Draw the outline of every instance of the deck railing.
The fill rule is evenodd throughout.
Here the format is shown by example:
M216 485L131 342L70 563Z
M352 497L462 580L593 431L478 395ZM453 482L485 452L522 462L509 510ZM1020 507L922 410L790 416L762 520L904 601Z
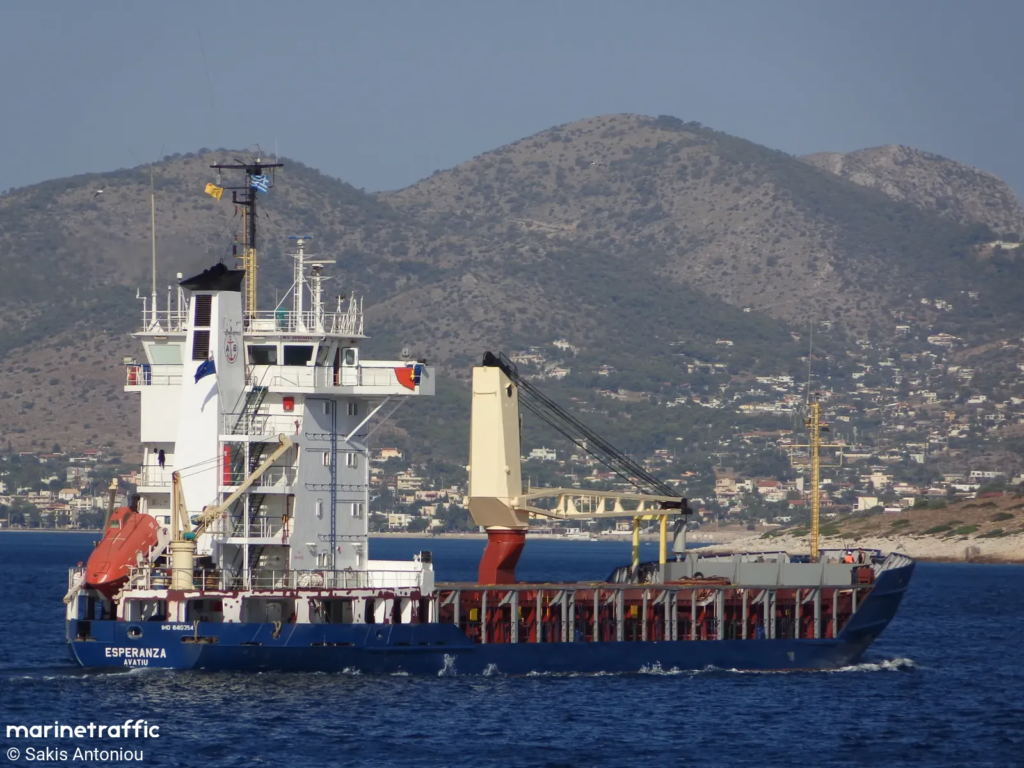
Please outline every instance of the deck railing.
M231 538L270 538L281 540L285 531L284 523L280 517L257 516L251 519L247 526L244 521L235 521L230 533Z
M364 318L361 304L351 303L347 309L329 312L310 310L299 312L282 308L276 310L260 311L249 315L245 321L245 329L249 332L270 331L360 336L364 336ZM143 313L141 333L174 333L187 331L189 318L187 309L183 306L180 310L176 309L153 311L147 307Z
M193 569L193 584L195 589L214 591L235 590L242 588L255 590L308 589L413 589L420 586L420 572L407 570L402 571L320 570L252 570L247 580L243 571L232 571L205 569ZM139 590L166 589L170 588L173 568L136 567L131 569L129 580L130 588Z
M301 416L296 414L240 413L226 413L222 415L222 435L255 436L275 436L279 434L299 434L301 425Z
M347 310L328 313L320 312L319 317L313 309L299 312L282 308L254 313L247 318L246 332L283 332L319 334L323 333L352 336L363 336L363 314L361 309L353 305Z
M188 314L186 306L183 306L179 309L153 310L147 306L143 311L141 332L146 333L166 333L183 332L187 330L188 324Z
M252 371L249 375L249 383L278 387L317 388L344 387L400 387L394 369L402 364L369 366L365 365L342 366L335 370L333 366L251 366ZM125 366L125 382L127 386L164 386L181 384L184 366L177 364L132 363Z
M126 370L126 386L175 385L180 385L182 378L182 364L160 364L156 365L147 363L133 363L125 366Z
M263 383L273 386L304 387L315 387L319 388L340 386L345 387L397 387L398 383L394 370L395 366L341 366L337 371L331 366L286 367L282 366L271 366L266 375Z
M477 643L514 643L766 639L836 638L874 584L816 588L744 587L728 584L645 585L600 583L556 585L525 584L487 587L473 584L438 584L435 601L436 621L456 625Z
M289 487L293 485L297 478L297 467L273 466L264 471L262 475L253 483L252 487L257 488ZM242 484L245 480L249 473L243 468L236 472L229 468L222 478L222 487L231 488Z
M169 487L172 483L173 466L169 465L165 465L162 469L159 465L143 465L138 475L137 485L147 487Z

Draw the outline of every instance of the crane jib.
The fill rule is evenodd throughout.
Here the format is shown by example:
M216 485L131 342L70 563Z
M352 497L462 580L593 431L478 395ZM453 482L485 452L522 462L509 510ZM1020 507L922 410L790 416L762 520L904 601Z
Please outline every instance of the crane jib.
M517 366L503 353L495 354L487 350L483 356L482 366L499 368L517 387L521 404L543 421L626 481L640 490L654 495L678 497L679 501L662 502L662 509L680 509L685 516L690 511L684 498L673 488L657 478L541 392L531 383L519 374Z

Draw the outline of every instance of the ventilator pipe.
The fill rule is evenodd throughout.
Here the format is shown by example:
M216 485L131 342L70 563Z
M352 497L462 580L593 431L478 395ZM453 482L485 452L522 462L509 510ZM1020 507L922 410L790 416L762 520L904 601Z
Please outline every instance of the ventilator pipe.
M189 541L172 541L170 544L172 572L171 589L178 590L194 590L194 562L196 547L195 539Z

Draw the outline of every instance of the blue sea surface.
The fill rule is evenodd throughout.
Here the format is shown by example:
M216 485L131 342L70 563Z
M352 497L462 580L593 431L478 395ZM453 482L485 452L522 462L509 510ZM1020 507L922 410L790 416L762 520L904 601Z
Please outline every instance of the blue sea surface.
M123 672L84 671L71 664L63 639L67 568L87 558L96 534L0 533L0 754L14 746L25 764L28 747L65 749L70 763L75 747L142 750L146 766L310 766L476 766L482 768L600 766L1010 766L1024 763L1024 567L921 563L899 614L860 665L834 672L744 673L711 669L695 673L503 677L372 677L349 674L204 673L135 669ZM517 573L526 580L599 579L629 560L629 543L529 541ZM406 559L422 549L432 550L439 580L474 579L483 540L373 539L370 548L374 559ZM30 740L6 738L6 725L120 723L132 718L160 725L159 739ZM644 558L656 558L655 544L645 544Z

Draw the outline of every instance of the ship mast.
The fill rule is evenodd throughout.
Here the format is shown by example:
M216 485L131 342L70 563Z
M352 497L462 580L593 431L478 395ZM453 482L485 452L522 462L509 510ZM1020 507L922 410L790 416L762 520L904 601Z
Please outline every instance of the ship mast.
M821 433L829 431L829 425L821 420L821 406L816 394L808 404L808 415L804 422L809 434L809 444L791 445L790 449L809 449L809 464L792 463L794 467L810 467L811 471L810 493L811 499L810 555L811 562L817 562L819 555L820 501L820 470L822 466L833 467L841 466L843 443L822 443ZM840 448L838 463L821 464L820 452L821 448Z
M820 499L820 458L819 451L821 442L820 431L822 426L820 418L820 404L817 399L811 404L810 415L805 423L810 432L811 484L812 497L811 504L810 555L812 563L818 560L819 541Z
M242 261L241 267L245 272L243 290L243 314L246 319L251 319L255 316L257 303L257 191L266 192L273 184L273 178L265 173L268 169L272 171L277 168L281 168L284 164L263 162L258 157L251 161L246 161L235 158L236 162L228 164L214 164L209 167L218 170L218 175L222 170L243 171L245 175L245 183L241 186L225 186L220 190L232 190L232 203L241 207L243 227L242 253L234 255Z

